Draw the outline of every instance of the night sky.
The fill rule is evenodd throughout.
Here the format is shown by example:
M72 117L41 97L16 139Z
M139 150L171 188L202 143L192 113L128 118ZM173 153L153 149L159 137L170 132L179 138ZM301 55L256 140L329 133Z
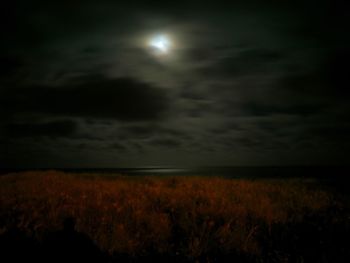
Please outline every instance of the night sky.
M0 168L75 167L203 166L298 165L349 165L350 149L350 66L349 6L344 1L234 1L230 5L212 1L210 5L200 1L153 1L134 2L77 0L73 1L10 1L9 5L0 7L1 39L0 48ZM164 38L159 46L153 42L158 38Z

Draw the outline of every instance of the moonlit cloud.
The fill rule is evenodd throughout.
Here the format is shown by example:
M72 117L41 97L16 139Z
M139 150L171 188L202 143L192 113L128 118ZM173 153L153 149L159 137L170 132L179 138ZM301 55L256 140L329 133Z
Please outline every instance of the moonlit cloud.
M242 165L347 164L350 144L348 133L350 123L349 92L349 39L346 25L349 19L346 6L337 6L327 1L288 1L284 3L254 1L250 4L240 1L224 5L182 1L164 1L156 5L141 2L136 5L106 1L76 1L67 5L63 2L30 1L2 10L1 25L6 39L1 43L0 64L0 140L2 167L39 167L41 161L56 167L99 166L182 165Z

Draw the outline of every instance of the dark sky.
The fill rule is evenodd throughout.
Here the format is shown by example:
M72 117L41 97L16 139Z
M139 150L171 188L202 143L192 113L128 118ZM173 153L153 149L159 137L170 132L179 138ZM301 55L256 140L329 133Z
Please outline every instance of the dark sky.
M153 1L134 2L77 0L73 1L8 1L10 5L1 7L0 80L0 167L108 167L224 165L300 165L349 164L350 148L350 73L349 8L346 1L283 1L279 0L257 1L234 1L229 5L214 1L207 5L200 1ZM170 37L172 46L167 55L156 54L147 44L147 40L158 33Z

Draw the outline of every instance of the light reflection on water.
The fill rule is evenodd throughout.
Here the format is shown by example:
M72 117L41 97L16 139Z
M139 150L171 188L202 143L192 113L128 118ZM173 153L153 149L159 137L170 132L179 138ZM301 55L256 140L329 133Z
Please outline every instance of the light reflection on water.
M164 174L183 173L190 172L190 169L182 168L146 168L144 169L135 169L132 173L152 174Z

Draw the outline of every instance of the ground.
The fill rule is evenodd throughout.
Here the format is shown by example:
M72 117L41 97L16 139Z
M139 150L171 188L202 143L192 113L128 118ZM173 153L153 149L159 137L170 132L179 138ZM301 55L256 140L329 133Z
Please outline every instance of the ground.
M45 257L57 258L58 255L80 259L88 258L97 262L140 262L151 258L161 261L186 262L222 262L226 260L240 262L349 262L350 208L347 195L338 192L314 179L291 178L285 179L232 179L217 177L189 176L135 176L63 173L58 171L34 171L1 175L0 180L0 225L1 247L15 259L24 255L45 261ZM21 250L25 253L11 253Z

